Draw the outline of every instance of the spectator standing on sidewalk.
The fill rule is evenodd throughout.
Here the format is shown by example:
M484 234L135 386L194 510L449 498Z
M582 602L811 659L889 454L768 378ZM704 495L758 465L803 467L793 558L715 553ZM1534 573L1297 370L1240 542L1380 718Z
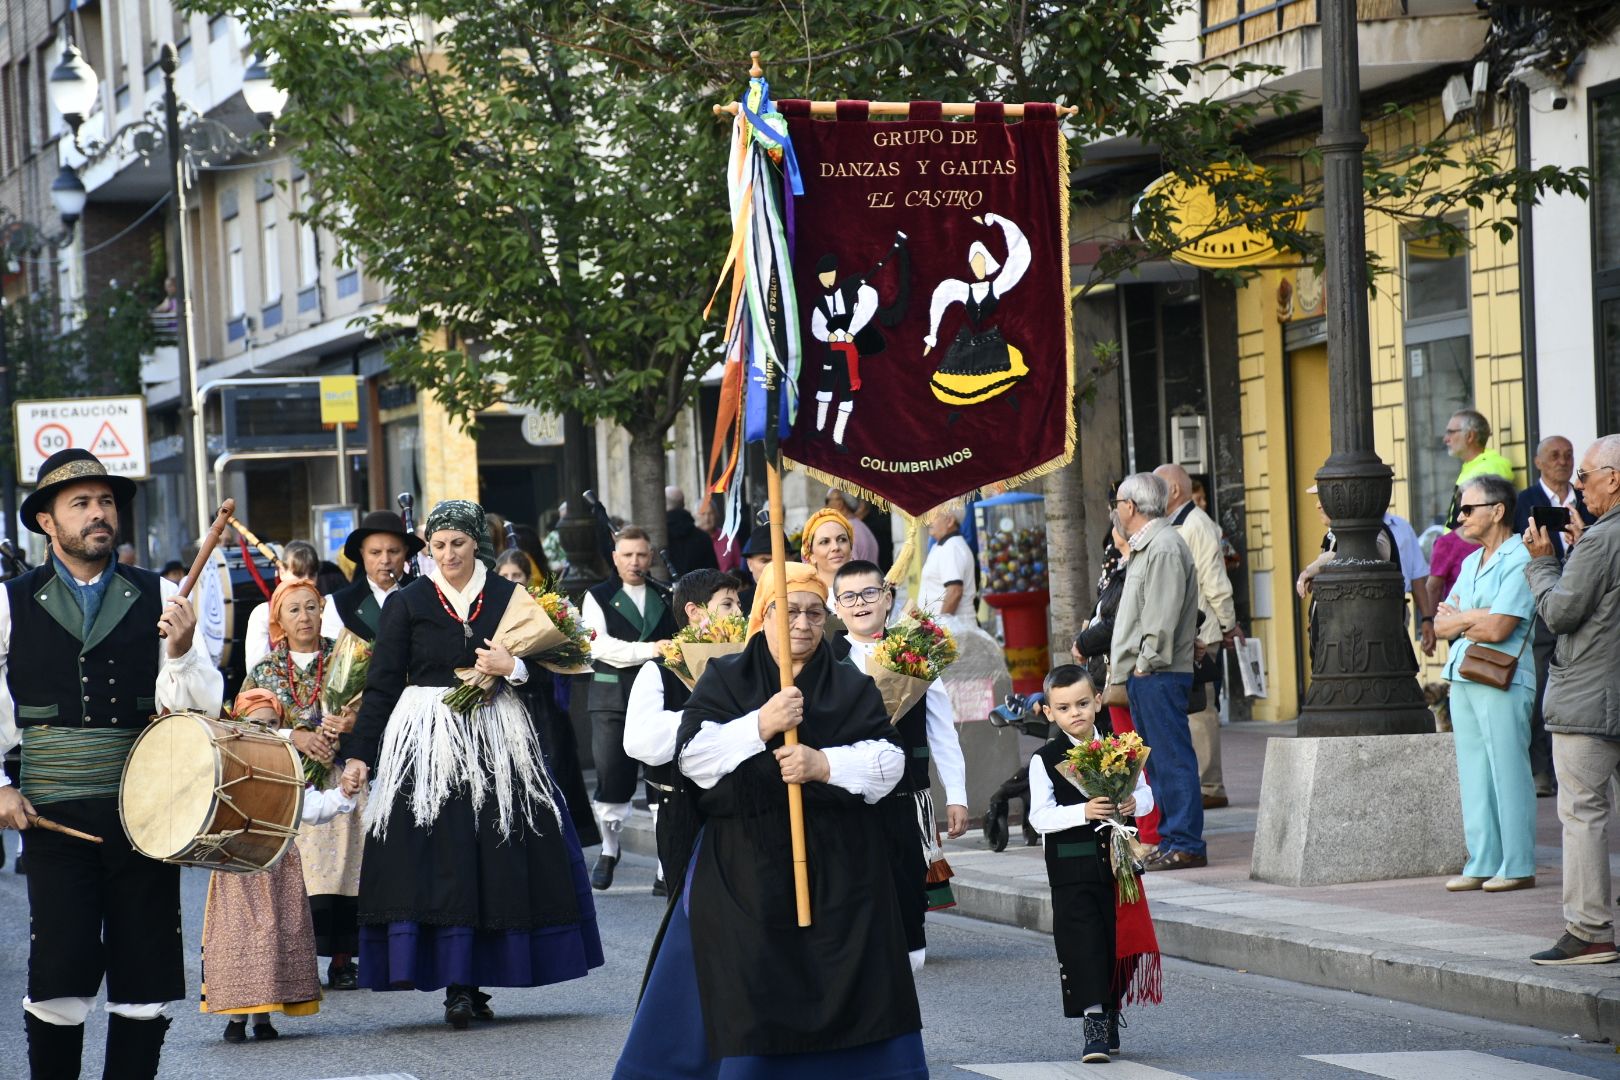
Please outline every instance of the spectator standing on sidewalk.
M1146 743L1153 749L1154 782L1162 812L1160 847L1147 863L1148 870L1173 870L1207 865L1197 761L1187 720L1188 695L1191 688L1199 590L1191 552L1164 515L1169 492L1163 480L1149 472L1127 476L1115 494L1114 506L1131 548L1131 565L1115 618L1110 684L1125 683L1133 722Z
M1221 765L1220 726L1217 693L1221 645L1242 640L1243 634L1237 623L1231 583L1226 574L1219 526L1194 502L1192 481L1184 466L1166 463L1154 472L1168 486L1167 517L1185 542L1193 558L1203 619L1197 632L1203 655L1196 659L1189 725L1198 763L1203 809L1213 809L1228 806Z
M1607 843L1613 809L1609 786L1620 770L1620 668L1614 661L1620 641L1620 478L1620 435L1608 435L1596 441L1585 453L1574 479L1596 521L1589 529L1574 517L1566 534L1570 557L1560 566L1551 536L1531 522L1523 538L1533 558L1527 573L1538 614L1558 638L1544 703L1547 730L1552 733L1552 758L1558 782L1558 809L1563 828L1563 900L1566 929L1556 944L1530 958L1540 965L1606 963L1616 959L1610 902L1613 892Z
M1544 438L1538 446L1534 461L1538 479L1518 495L1515 516L1515 530L1521 534L1526 531L1537 507L1562 507L1581 519L1583 525L1592 525L1596 519L1586 506L1581 494L1571 482L1574 465L1573 445L1567 438L1555 435ZM1557 637L1538 616L1535 622L1534 655L1537 687L1530 732L1530 760L1537 797L1550 797L1557 791L1551 761L1551 740L1545 726L1543 704L1550 665ZM1554 553L1560 561L1565 557L1565 549L1561 534L1555 532L1551 537Z
M1447 891L1503 892L1535 886L1535 797L1527 753L1535 674L1527 650L1534 608L1525 573L1530 557L1521 539L1512 530L1509 506L1517 495L1510 481L1488 474L1469 482L1458 507L1460 530L1482 547L1467 557L1454 591L1436 611L1435 633L1452 642L1444 674L1451 684L1449 697L1468 859L1462 874L1446 882ZM1515 658L1512 672L1502 688L1472 675L1481 647Z
M1456 412L1449 419L1442 439L1450 455L1462 461L1449 510L1444 523L1452 530L1458 526L1458 507L1463 487L1472 480L1483 475L1497 475L1511 482L1515 478L1511 462L1499 452L1488 447L1492 432L1489 421L1478 410L1464 409Z

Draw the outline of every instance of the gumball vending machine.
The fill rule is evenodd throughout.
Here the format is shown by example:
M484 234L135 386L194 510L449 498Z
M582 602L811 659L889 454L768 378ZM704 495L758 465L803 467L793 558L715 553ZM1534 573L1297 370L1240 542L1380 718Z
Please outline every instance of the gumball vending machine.
M1044 498L1038 495L1013 492L974 503L981 574L981 591L985 601L1001 613L1004 632L1004 652L1016 692L1027 694L1040 691L1049 666L1047 615L1049 600Z

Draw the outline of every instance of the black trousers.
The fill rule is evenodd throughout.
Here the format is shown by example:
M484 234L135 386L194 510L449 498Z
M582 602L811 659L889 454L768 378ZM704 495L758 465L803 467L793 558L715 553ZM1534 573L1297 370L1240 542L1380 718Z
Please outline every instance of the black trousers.
M56 801L39 808L55 822L104 838L100 845L40 829L29 830L27 884L30 907L30 950L27 996L35 1002L64 997L96 997L105 975L109 1003L144 1004L185 999L178 867L149 859L133 850L122 828L115 798Z
M926 883L928 868L921 845L916 798L912 791L894 792L881 801L886 837L890 847L889 865L901 913L908 953L926 947L925 918L928 903Z
M1065 1017L1081 1017L1088 1006L1100 1004L1106 1009L1118 1009L1119 1003L1113 984L1116 950L1115 886L1112 880L1053 886L1053 939L1059 963Z
M619 804L632 802L641 764L624 751L625 712L592 708L590 713L592 726L592 748L597 780L594 801L606 804Z
M1554 772L1552 763L1550 734L1546 731L1543 705L1550 665L1556 645L1557 636L1549 630L1538 616L1535 621L1535 637L1532 645L1537 679L1530 729L1529 756L1533 775L1551 777Z

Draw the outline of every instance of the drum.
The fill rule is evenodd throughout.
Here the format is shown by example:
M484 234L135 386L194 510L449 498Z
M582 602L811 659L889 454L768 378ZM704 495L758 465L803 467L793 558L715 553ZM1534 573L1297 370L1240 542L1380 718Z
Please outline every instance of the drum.
M199 713L179 712L153 721L133 745L122 775L119 804L121 822L132 845L144 855L167 862L249 874L273 867L293 840L301 820L304 783L300 758L290 742L260 726L217 720Z

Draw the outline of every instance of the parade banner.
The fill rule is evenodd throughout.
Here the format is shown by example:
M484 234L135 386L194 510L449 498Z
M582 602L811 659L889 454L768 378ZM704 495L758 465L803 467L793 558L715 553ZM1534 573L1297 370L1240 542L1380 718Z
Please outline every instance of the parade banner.
M797 418L782 450L812 475L914 516L997 482L1018 483L1069 462L1075 443L1067 229L1068 191L1066 150L1053 105L1026 105L1022 122L1005 122L1000 104L979 104L971 121L943 121L938 103L913 102L907 120L869 120L864 102L839 102L836 120L812 119L807 101L776 102L786 120L804 193L791 201L789 229L801 344Z

